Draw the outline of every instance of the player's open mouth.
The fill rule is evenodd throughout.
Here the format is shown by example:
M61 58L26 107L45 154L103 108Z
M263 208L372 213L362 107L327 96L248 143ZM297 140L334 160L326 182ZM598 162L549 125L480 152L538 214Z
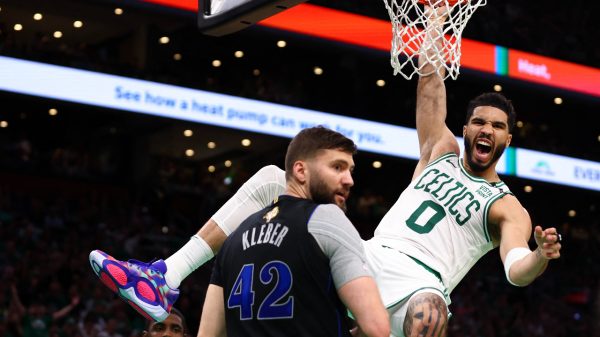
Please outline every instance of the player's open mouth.
M479 159L484 160L488 158L492 151L492 144L489 140L485 139L478 139L475 146L475 153L478 158Z

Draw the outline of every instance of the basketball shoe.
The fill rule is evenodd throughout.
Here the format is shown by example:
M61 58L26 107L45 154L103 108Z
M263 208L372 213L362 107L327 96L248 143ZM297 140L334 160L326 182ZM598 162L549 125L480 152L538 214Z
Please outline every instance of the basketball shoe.
M147 263L141 262L136 260L122 261L117 260L111 256L99 250L93 250L88 257L92 268L95 273L108 288L121 297L138 312L148 319L160 322L167 318L171 309L179 294L179 290L169 288L165 282L164 273L166 273L166 265L163 260L158 260Z

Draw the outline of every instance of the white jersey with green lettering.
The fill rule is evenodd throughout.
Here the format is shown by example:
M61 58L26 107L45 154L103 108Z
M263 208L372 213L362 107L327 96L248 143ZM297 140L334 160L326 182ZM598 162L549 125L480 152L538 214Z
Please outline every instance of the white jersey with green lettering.
M475 263L484 255L494 247L487 227L487 220L489 209L494 202L510 192L506 185L502 182L491 184L483 179L470 175L463 166L462 160L453 152L442 156L429 164L425 169L404 191L376 229L373 241L383 246L395 249L417 260L439 273L446 290L450 293Z

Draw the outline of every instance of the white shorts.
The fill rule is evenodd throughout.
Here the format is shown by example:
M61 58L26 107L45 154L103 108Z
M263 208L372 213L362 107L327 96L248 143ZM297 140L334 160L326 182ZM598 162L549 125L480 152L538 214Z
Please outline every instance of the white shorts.
M389 311L392 336L403 337L403 326L409 300L416 295L425 292L433 293L444 299L447 306L451 303L445 287L435 272L408 256L394 249L385 247L373 240L363 242L368 264L379 289L383 303Z

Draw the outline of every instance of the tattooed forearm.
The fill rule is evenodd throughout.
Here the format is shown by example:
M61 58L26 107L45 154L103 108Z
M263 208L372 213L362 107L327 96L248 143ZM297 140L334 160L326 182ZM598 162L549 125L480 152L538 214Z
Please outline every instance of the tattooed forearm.
M403 328L405 336L410 337L441 337L445 336L445 328L447 321L447 309L446 304L441 297L432 293L421 293L412 298L409 304Z

